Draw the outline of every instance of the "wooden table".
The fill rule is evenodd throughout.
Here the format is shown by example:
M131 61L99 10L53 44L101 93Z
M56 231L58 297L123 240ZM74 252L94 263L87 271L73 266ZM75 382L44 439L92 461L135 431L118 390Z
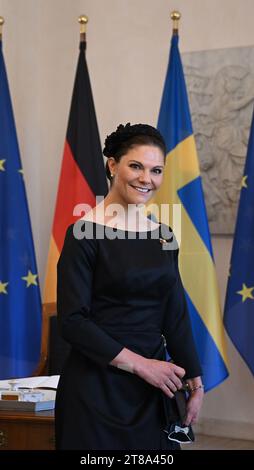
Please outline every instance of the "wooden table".
M2 410L0 413L0 450L54 450L55 446L54 427L54 410L50 410L37 412L25 411L10 411Z

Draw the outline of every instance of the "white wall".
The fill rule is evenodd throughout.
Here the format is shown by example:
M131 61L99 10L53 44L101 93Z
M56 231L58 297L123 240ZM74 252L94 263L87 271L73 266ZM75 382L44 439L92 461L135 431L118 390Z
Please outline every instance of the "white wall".
M171 30L170 11L178 8L182 14L180 29L180 48L182 52L249 45L254 45L253 22L254 0L42 0L0 0L0 15L5 16L4 37L4 50L9 79L24 170L41 283L43 285L48 246L70 103L78 52L79 36L78 15L85 12L89 17L87 58L102 141L120 122L146 122L156 125L168 57ZM229 354L231 365L231 376L224 384L207 394L203 410L201 423L205 431L232 434L236 430L237 436L250 437L250 429L254 440L254 408L251 403L254 392L254 382L250 373L231 344L229 342ZM231 244L231 239L215 238L214 247L222 300L224 299ZM238 422L237 428L231 425L228 421Z

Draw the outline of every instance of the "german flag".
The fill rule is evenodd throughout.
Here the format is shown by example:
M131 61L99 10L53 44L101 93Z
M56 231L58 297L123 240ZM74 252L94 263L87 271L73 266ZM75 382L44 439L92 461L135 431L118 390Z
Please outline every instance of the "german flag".
M77 204L87 204L94 208L96 201L96 196L105 196L108 190L97 123L93 99L86 59L86 45L85 34L81 39L79 56L75 80L63 157L57 196L54 218L47 265L44 293L44 303L52 303L56 302L56 267L62 248L67 227L78 219L74 215L74 209Z

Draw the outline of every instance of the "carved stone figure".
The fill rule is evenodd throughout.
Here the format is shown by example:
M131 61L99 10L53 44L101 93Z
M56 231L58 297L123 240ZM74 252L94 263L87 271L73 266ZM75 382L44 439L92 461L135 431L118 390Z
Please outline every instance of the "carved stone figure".
M240 187L247 150L250 126L254 100L254 59L254 47L212 51L207 51L184 54L183 59L192 117L192 121L200 164L200 167L210 229L212 233L233 233L239 197Z

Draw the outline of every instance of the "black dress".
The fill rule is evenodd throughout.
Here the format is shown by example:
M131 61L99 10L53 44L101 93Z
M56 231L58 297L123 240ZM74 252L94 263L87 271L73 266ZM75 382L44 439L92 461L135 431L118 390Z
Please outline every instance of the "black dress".
M136 375L109 365L110 361L125 347L147 358L164 359L163 334L166 339L168 352L177 365L184 367L187 378L202 375L194 343L182 285L178 269L178 251L173 238L169 238L173 250L164 249L158 235L162 228L140 233L106 228L106 237L100 240L94 231L105 229L102 225L85 221L86 236L82 239L76 239L73 234L73 226L69 227L58 264L58 316L62 335L71 344L72 349L60 378L56 401L56 449L111 450L148 450L171 449L177 446L167 439L167 434L163 431L166 423L163 392L147 383Z

